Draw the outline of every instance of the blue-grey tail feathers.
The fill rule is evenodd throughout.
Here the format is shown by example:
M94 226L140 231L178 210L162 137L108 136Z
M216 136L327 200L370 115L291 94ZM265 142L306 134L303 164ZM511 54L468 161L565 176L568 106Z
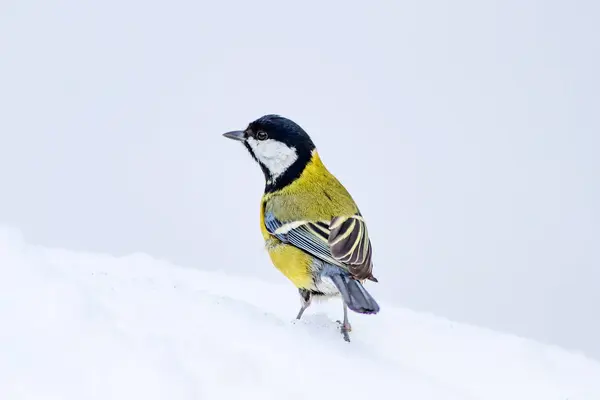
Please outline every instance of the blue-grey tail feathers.
M350 309L358 313L365 314L375 314L379 312L380 308L375 300L366 290L363 286L360 281L354 279L347 275L339 274L331 274L330 276L333 282L340 292L344 301Z

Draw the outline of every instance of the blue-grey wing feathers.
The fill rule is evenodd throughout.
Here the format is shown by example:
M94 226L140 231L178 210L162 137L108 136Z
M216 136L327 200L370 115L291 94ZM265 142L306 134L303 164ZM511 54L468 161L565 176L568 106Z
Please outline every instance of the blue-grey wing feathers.
M269 232L283 242L291 244L327 262L345 269L355 278L376 280L372 275L372 249L365 222L359 214L345 217L336 217L329 221L303 221L281 222L270 212L266 212L265 217L265 226Z
M265 215L265 226L269 232L283 242L291 244L305 251L322 260L344 268L342 263L334 258L331 253L328 241L329 236L328 223L321 222L297 221L287 223L283 223L276 219L272 213L268 212Z

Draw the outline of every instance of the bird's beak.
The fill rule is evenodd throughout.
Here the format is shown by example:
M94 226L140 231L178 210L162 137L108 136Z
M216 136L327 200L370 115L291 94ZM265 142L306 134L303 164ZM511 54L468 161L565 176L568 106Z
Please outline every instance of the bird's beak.
M238 141L244 141L245 139L245 132L243 131L231 131L223 134L224 137Z

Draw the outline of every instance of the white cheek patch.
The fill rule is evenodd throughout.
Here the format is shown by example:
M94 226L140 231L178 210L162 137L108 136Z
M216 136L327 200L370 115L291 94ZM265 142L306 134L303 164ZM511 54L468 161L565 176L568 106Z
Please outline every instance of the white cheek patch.
M247 141L257 159L263 164L265 165L270 172L272 179L275 179L286 171L298 158L296 149L276 140L270 139L260 141L253 138L248 138Z

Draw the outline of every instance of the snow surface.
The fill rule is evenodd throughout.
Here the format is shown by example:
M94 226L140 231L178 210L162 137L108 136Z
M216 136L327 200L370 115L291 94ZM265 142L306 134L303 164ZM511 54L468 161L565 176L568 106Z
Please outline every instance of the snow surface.
M380 399L600 400L600 363L552 346L382 304L382 312L376 316L351 315L353 343L344 342L335 327L342 308L337 302L312 305L301 322L293 321L300 302L291 284L276 284L218 273L178 267L142 254L118 258L101 254L87 254L28 245L16 231L0 227L0 322L0 399L14 400L123 399L313 399L317 398ZM267 264L255 268L271 268Z

